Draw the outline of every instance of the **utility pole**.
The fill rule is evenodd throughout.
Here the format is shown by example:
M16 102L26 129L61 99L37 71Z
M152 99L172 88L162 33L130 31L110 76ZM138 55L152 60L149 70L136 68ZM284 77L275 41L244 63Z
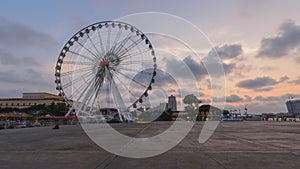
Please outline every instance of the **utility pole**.
M245 104L244 112L246 116L248 116L247 112L248 110L247 105L249 104Z

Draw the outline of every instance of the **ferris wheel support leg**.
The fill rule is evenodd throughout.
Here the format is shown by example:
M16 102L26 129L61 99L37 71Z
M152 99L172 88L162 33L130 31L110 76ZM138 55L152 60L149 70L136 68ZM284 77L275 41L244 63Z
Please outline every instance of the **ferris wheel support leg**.
M118 110L118 114L120 121L124 122L127 119L123 119L125 118L124 113L125 111L126 113L127 109L124 102L118 89L114 80L111 76L111 75L107 69L108 68L105 68L106 74L108 78L111 83L110 85L111 85L112 92L113 98Z
M72 111L75 110L74 103L71 108L70 107L66 115L65 116L65 117L69 116Z
M125 110L126 112L126 107L124 102L116 85L114 80L112 78L111 83L111 87L114 101L117 106L118 110L119 110L118 113L119 117L121 121L125 121L127 119L123 119L125 118L124 115Z

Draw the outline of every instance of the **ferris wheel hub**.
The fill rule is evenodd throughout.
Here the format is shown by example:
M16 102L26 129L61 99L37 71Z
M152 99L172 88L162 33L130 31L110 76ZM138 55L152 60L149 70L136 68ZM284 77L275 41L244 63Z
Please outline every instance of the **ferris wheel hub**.
M103 62L102 60L99 64L100 67L104 67L109 65L109 61L105 60Z

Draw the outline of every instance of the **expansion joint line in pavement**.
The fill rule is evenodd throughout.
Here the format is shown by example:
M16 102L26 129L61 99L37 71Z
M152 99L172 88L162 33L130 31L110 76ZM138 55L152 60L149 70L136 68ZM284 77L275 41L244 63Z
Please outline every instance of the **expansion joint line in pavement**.
M198 145L196 145L197 144L199 144L197 141L196 144L194 143L196 142L191 141L191 138L190 140L189 138L190 141L189 141L197 150L205 155L214 161L218 164L224 169L229 169L226 167L220 162L216 159L214 158L210 155L204 151L200 149Z
M105 169L106 168L118 157L120 156L113 154L112 154L110 155L102 162L97 166L96 165L95 169L101 168ZM150 123L145 127L143 128L138 132L137 133L134 137L136 138L138 135L144 131L151 126L152 126L152 123ZM130 142L127 143L127 144L122 147L126 147Z
M221 135L228 138L235 139L246 142L252 144L258 145L260 146L264 146L275 150L279 150L283 152L285 151L286 152L290 152L288 151L282 150L282 148L266 144L256 142L242 138L234 136L224 135L226 134L219 134Z

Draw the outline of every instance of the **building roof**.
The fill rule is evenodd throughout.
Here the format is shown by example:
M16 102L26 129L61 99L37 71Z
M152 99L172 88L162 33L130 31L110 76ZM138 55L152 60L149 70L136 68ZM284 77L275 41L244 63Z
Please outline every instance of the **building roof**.
M14 101L23 100L21 101L28 100L57 100L61 101L62 99L62 97L60 96L49 93L43 92L39 92L35 93L23 93L22 98L0 98L0 101Z
M287 102L300 102L300 98L295 98L297 99L293 98L292 99L288 99Z

